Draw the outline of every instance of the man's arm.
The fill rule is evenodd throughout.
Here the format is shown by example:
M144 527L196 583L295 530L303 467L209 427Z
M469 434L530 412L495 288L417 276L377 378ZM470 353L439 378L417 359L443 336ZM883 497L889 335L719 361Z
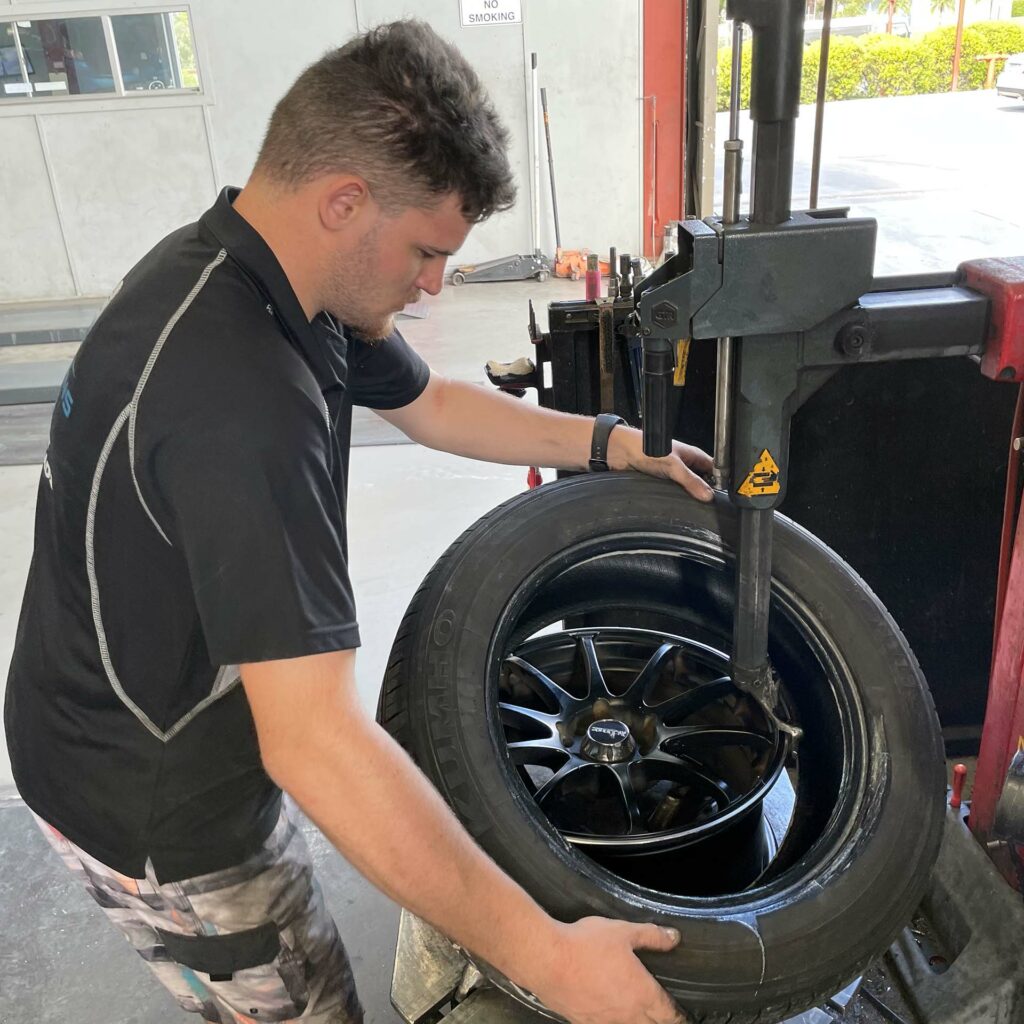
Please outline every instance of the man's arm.
M637 948L671 950L679 935L657 926L587 918L570 926L556 921L479 849L437 793L404 752L364 711L356 694L353 650L242 666L241 674L256 726L263 762L270 776L287 791L355 867L386 894L531 991L574 1024L632 1024L641 1019L660 1024L680 1024L685 1019L632 952Z
M575 470L588 468L594 419L547 409L512 397L493 388L449 379L432 372L426 390L411 404L395 410L378 410L378 414L394 425L413 440L428 447L484 461L517 465L533 465ZM674 480L699 500L711 500L713 491L699 476L711 471L714 462L704 451L676 441L672 455L656 459L643 455L641 432L623 425L612 430L607 461L612 469L630 469Z

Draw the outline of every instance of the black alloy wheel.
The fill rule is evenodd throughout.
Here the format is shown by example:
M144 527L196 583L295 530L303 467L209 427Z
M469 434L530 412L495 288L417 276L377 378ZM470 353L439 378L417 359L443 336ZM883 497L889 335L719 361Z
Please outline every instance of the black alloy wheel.
M682 934L677 949L640 957L698 1024L757 1024L794 1015L836 993L889 945L921 899L938 851L944 812L945 774L941 736L926 683L899 629L861 579L826 546L783 516L776 515L768 650L780 698L769 710L735 688L727 676L733 609L735 509L721 496L708 506L695 502L672 483L612 473L559 481L510 500L466 531L440 559L415 595L397 635L377 717L413 757L486 852L554 916L567 922L590 914L670 925ZM481 964L498 983L529 1002L529 995Z

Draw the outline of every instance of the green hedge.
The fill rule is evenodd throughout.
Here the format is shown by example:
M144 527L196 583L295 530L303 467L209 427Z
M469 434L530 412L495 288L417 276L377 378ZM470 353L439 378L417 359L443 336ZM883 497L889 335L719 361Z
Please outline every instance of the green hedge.
M1011 16L1015 18L1019 17L1024 18L1024 0L1014 0L1011 10Z
M911 39L882 34L857 37L836 36L831 39L826 99L833 100L943 92L950 88L956 28L944 27ZM964 90L984 88L987 64L975 58L990 53L1010 54L1024 52L1024 26L1010 22L983 22L968 26L964 29L959 85ZM816 97L820 42L815 40L805 48L802 71L801 103L813 103ZM718 110L727 110L731 69L731 48L725 47L718 52ZM749 105L750 83L750 46L744 46L741 99L744 109Z

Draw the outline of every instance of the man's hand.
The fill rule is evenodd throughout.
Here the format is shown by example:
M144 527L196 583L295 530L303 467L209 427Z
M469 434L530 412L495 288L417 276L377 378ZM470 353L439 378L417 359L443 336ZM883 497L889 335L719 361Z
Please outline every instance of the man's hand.
M574 1024L681 1024L683 1018L632 951L638 948L668 950L678 939L658 926L589 918L568 926L552 918L476 845L440 796L405 753L363 709L354 681L354 651L339 651L284 660L241 665L240 669L266 770L298 803L356 869L386 894L527 989Z
M550 1009L576 1024L683 1024L688 1020L635 955L637 949L669 951L679 942L678 932L651 924L634 924L590 916L565 927L560 945L551 951L550 962L554 980L540 985L534 993Z
M700 449L674 440L672 453L662 458L650 458L643 453L642 432L621 424L612 430L609 439L608 463L611 469L630 469L675 481L694 497L705 502L710 501L714 494L713 489L700 477L711 472L714 464L712 457Z

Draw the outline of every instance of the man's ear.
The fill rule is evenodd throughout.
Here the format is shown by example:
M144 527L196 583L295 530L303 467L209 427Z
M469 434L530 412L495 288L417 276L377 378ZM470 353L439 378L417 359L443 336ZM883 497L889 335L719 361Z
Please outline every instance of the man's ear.
M330 231L347 230L360 219L369 213L372 202L366 181L357 175L339 175L328 180L320 191L319 200L319 215L323 227Z

